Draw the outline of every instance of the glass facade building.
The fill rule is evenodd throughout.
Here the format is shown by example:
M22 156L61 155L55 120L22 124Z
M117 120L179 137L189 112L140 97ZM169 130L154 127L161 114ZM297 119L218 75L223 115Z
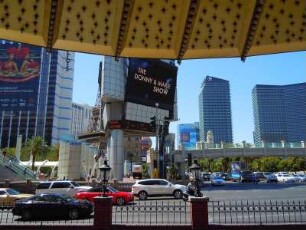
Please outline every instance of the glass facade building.
M280 144L281 142L290 143L297 143L306 140L306 83L298 83L300 84L282 85L284 86L274 85L257 85L253 88L252 92L254 123L254 142L256 147L262 146L263 141L267 145L274 143Z
M231 110L230 90L229 81L221 79L215 77L207 76L204 80L202 84L201 91L199 97L199 120L200 140L205 143L206 139L208 130L213 133L214 139L214 144L227 143L233 143L232 129Z
M22 141L37 136L42 136L50 144L58 143L62 136L70 134L73 83L74 63L74 53L54 50L48 53L44 48L24 44L1 40L0 43L0 148L15 147L18 136L22 136Z

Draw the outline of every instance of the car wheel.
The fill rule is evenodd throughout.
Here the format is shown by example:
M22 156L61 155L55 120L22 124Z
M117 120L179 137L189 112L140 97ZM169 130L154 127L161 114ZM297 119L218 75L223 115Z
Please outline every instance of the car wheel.
M175 190L173 193L175 199L181 199L183 195L182 191L180 190Z
M73 220L78 218L79 216L79 211L76 209L71 209L69 212L69 218Z
M139 199L142 200L146 200L148 196L148 195L145 191L141 191L140 193L139 191Z
M124 205L125 203L125 201L123 197L118 197L116 201L116 204L119 205Z
M21 216L22 219L25 220L30 220L32 218L32 214L30 210L23 210Z

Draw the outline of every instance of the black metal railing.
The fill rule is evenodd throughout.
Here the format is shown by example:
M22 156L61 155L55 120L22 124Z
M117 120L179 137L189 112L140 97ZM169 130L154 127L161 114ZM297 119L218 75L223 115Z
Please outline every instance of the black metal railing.
M148 225L163 224L178 224L176 225L185 224L190 224L190 203L181 201L169 200L164 201L156 200L150 201L144 201L125 206L113 206L112 219L113 223L118 224L124 223L125 224L144 224Z
M209 223L218 224L268 224L275 223L306 223L306 200L302 201L291 200L283 201L284 200L276 201L278 200L250 201L236 201L210 201L208 206L209 218Z
M0 206L0 226L7 225L39 225L43 226L54 225L89 225L93 225L93 215L89 217L77 219L78 220L72 220L65 218L56 218L50 219L52 218L46 219L32 219L28 221L26 221L22 220L20 216L17 216L13 215L11 207L4 206ZM47 204L45 208L48 208Z

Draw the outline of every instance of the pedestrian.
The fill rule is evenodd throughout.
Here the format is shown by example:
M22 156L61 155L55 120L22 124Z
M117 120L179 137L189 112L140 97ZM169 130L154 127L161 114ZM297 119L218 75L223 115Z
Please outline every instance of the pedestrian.
M189 178L189 180L190 180L188 184L187 183L187 187L186 191L188 195L195 195L196 189L196 187L194 179L191 175Z

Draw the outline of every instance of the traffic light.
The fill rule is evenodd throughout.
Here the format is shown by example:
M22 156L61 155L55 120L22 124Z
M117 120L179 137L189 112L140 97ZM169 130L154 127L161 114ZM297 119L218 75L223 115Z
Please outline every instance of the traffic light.
M169 134L169 126L170 122L165 118L165 120L163 122L161 134L161 136L165 137L166 136Z
M164 120L163 125L163 131L164 135L168 135L169 131L169 126L170 122L168 120Z
M150 124L150 125L155 131L156 125L156 116L154 116L149 119L151 119Z

